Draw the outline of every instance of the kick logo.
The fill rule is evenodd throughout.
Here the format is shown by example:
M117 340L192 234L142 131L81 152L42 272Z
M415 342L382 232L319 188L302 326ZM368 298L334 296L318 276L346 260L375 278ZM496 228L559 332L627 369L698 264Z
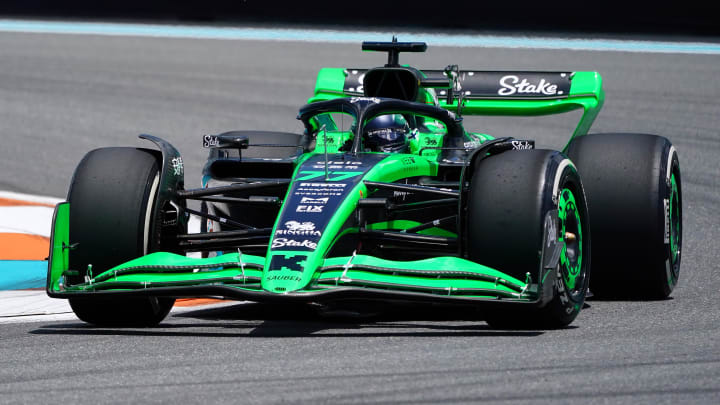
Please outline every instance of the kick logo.
M304 267L305 261L307 259L307 255L294 255L290 256L282 255L274 255L272 257L269 269L271 271L284 269L294 271L298 271L302 272ZM277 277L274 279L278 279Z

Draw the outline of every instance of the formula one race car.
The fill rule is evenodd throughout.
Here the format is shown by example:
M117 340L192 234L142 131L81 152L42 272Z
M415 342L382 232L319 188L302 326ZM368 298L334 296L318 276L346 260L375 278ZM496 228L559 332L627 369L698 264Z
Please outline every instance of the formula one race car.
M323 307L402 302L430 303L478 307L491 327L550 328L568 326L582 309L589 284L596 296L664 299L678 281L681 250L681 182L677 151L664 137L640 134L587 134L605 99L597 72L490 72L458 69L454 64L442 70L421 71L398 63L400 52L425 52L425 43L391 42L364 42L363 50L388 52L388 64L371 69L325 68L319 72L314 95L297 114L305 129L302 134L259 131L236 131L202 137L209 154L200 189L185 189L182 157L172 145L151 135L140 135L160 149L104 148L88 152L75 171L66 202L56 206L46 289L50 297L67 298L79 319L96 325L154 326L167 315L177 297L210 296L261 302L311 303ZM563 112L582 108L580 123L563 151L534 149L533 140L494 137L464 129L462 115L537 115ZM190 214L202 217L201 233L187 233Z

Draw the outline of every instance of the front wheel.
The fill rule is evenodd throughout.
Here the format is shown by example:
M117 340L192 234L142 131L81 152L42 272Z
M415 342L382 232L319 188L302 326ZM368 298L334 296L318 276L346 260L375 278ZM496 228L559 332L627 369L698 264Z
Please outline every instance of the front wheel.
M154 151L134 148L101 148L89 152L77 166L68 195L70 206L69 234L71 243L77 244L77 248L71 251L69 261L70 268L79 270L79 275L68 279L69 283L81 283L86 276L96 275L115 266L158 249L160 243L152 238L154 204L158 193L159 173L159 159ZM163 320L173 306L174 298L152 298L93 298L70 298L70 305L74 312L81 320L93 324L107 326L152 326Z
M546 217L550 211L557 210L558 226L551 236L563 245L557 269L544 282L553 284L554 294L552 300L542 308L500 307L485 314L486 321L493 327L508 328L557 328L567 326L576 318L584 303L590 272L590 236L584 190L579 176L572 162L559 152L547 150L510 151L483 159L475 168L468 193L467 216L468 255L470 259L524 281L528 272L535 278L541 265Z

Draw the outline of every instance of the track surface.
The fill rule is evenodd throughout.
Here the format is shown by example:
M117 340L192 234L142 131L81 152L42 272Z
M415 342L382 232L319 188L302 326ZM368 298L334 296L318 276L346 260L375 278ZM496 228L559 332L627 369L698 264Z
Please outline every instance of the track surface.
M665 403L715 403L720 393L720 325L718 246L720 223L720 80L719 56L597 52L438 48L431 45L427 55L402 55L403 61L427 68L441 68L450 63L480 69L599 70L605 79L607 103L594 128L595 132L627 131L656 133L670 138L680 153L684 193L684 250L680 283L671 300L652 302L591 301L570 329L555 331L496 332L471 313L412 312L388 314L374 322L344 318L339 322L299 311L241 304L172 316L156 329L96 329L74 321L1 325L0 330L0 403L43 401L199 402L408 403L500 402ZM200 135L234 129L300 130L295 111L312 92L316 71L322 66L374 66L383 63L383 55L361 52L358 46L279 42L164 39L1 33L0 38L0 189L64 197L75 165L92 148L115 145L146 145L135 138L139 132L153 133L174 143L185 156L187 186L197 186L204 155ZM540 138L540 145L561 147L576 116L560 118L474 119L469 126L495 134Z

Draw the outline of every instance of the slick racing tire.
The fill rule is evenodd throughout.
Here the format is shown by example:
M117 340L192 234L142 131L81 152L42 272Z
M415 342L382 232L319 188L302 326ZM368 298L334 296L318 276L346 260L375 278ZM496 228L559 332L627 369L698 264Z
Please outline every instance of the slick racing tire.
M544 281L553 285L553 296L550 302L540 308L508 303L486 312L485 319L491 327L517 329L533 328L548 329L565 327L575 319L583 306L589 282L590 268L590 236L586 202L582 182L572 162L560 152L547 150L524 150L507 152L485 158L476 165L470 185L467 207L467 252L471 260L498 270L524 282L528 273L534 278L533 283L538 283L537 277L541 264L545 232L545 219L549 211L557 210L558 221L554 237L563 245L556 270Z
M568 154L576 164L585 186L590 214L593 256L592 260L593 276L590 289L595 296L603 298L654 299L666 299L677 284L680 267L682 240L682 190L678 155L672 144L664 137L644 134L594 134L579 137L571 141L568 147Z
M67 279L72 284L83 282L86 276L96 275L117 265L153 251L159 243L150 239L152 224L152 212L158 191L159 175L159 158L154 151L134 148L101 148L89 152L78 165L71 183L68 195L70 206L69 238L72 243L78 246L70 252L69 267L80 271L80 275ZM70 305L74 312L81 320L93 324L107 326L153 326L163 320L173 306L174 299L153 297L103 298L70 298Z

